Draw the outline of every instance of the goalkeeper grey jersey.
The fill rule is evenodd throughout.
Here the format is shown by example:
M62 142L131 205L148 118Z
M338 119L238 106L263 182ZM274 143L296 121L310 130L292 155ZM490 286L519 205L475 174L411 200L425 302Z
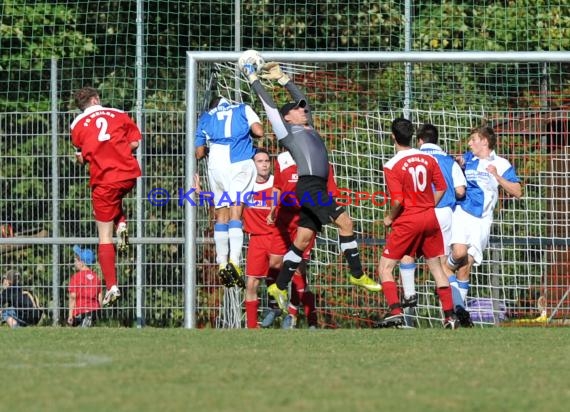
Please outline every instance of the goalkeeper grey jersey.
M291 154L297 165L299 177L306 176L317 176L326 180L328 178L329 170L328 154L327 149L321 137L313 127L312 118L309 105L306 106L308 121L309 125L305 126L301 125L292 125L284 121L284 120L271 97L267 94L259 81L255 81L251 86L261 99L278 140ZM286 86L296 103L302 99L306 100L305 95L290 80Z
M290 125L285 123L285 127L287 128L289 133L283 138L278 141L290 152L297 165L299 177L304 176L317 176L327 180L329 171L327 150L319 134L311 127L308 128L300 125Z

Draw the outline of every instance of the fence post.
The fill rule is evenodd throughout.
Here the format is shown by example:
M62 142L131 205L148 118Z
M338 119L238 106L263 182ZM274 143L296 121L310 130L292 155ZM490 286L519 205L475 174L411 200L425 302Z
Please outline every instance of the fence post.
M59 169L58 165L59 161L58 154L58 117L57 78L58 80L57 72L58 66L56 57L51 57L50 84L51 94L50 98L51 102L51 172L52 194L52 238L59 238ZM60 250L60 245L56 242L52 242L52 269L53 273L52 282L52 308L53 324L57 325L59 322L60 292L60 276L59 272Z

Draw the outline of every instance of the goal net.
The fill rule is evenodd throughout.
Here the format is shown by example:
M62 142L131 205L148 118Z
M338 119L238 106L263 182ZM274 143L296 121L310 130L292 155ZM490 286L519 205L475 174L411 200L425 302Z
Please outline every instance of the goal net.
M343 189L344 201L355 225L365 270L375 278L386 234L383 224L386 207L382 166L394 153L389 127L393 118L405 116L415 124L432 123L439 128L441 146L451 154L460 154L466 150L470 130L484 122L492 124L498 135L497 153L513 163L524 184L524 196L517 201L500 191L490 243L484 254L483 264L472 269L468 306L475 324L564 322L569 312L570 262L567 241L569 207L568 114L565 103L569 92L564 82L556 83L567 64L568 56L552 64L556 56L547 53L530 56L497 55L477 58L467 53L444 59L419 53L408 53L411 64L395 53L394 62L384 55L369 53L369 60L360 53L266 53L265 60L278 60L307 95L314 113L315 126L327 144L339 187ZM311 287L316 294L320 326L325 327L369 327L387 311L383 295L369 293L348 285L348 270L339 251L337 229L327 225L319 235L309 268ZM248 84L236 69L237 54L221 57L215 53L203 53L195 58L190 52L190 67L192 98L200 103L213 93L251 104L265 122L267 133L272 133L259 100L253 97ZM420 303L411 320L418 327L440 326L442 316L431 276L420 258L415 276ZM279 106L290 99L282 88L273 86L271 90ZM197 220L198 230L204 230L211 222L199 211ZM275 140L268 139L262 143L276 155L280 151ZM211 83L212 72L216 77L215 87Z

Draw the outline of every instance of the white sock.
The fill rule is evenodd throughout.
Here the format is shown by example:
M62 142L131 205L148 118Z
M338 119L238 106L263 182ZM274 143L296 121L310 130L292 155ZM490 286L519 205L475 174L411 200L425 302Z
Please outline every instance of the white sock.
M404 297L408 298L411 296L416 294L415 283L415 275L416 263L400 263L399 267L400 271L401 280L404 291Z
M229 246L228 239L229 239L228 224L224 224L216 223L214 226L214 238L216 253L216 261L218 265L226 265L228 261Z
M242 252L244 237L242 227L242 222L237 220L231 220L229 223L229 252L230 260L239 266Z

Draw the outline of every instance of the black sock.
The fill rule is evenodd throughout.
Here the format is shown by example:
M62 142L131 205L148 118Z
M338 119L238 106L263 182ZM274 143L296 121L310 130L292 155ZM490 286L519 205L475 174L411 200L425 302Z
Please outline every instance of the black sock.
M339 238L342 250L345 258L349 266L351 274L356 278L360 278L363 274L363 271L359 253L356 241L356 237L354 235L348 236L344 236L340 235Z
M292 245L289 251L284 257L283 266L277 278L276 283L277 287L281 290L286 290L295 272L299 266L302 260L303 251L299 250L295 245Z

